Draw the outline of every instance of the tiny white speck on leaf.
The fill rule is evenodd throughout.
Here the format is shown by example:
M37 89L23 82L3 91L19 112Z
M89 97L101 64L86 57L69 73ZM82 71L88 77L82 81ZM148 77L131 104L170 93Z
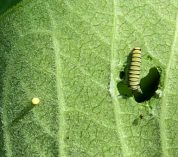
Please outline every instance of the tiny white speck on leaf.
M40 99L35 97L32 99L32 104L34 105L38 105L40 103Z
M163 92L162 91L158 89L156 92L156 94L160 97L164 96L163 95Z

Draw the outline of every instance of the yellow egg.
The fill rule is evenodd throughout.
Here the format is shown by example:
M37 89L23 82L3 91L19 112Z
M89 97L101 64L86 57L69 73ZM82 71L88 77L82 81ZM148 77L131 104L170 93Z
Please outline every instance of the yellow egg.
M36 105L40 103L40 99L35 97L32 99L32 104L35 105Z

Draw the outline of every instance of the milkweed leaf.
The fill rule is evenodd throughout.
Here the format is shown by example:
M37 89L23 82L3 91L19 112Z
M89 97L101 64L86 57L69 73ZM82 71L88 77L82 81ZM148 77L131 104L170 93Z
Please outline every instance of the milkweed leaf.
M141 1L109 0L87 1L41 0L32 1L24 0L0 14L0 109L1 117L0 138L0 156L15 157L28 156L39 157L87 157L91 156L122 157L154 157L163 156L167 157L178 156L177 121L178 117L177 102L178 81L177 77L178 49L178 2L174 0L168 1L157 0ZM124 78L119 78L120 73L124 74L124 70L127 65L127 58L130 51L135 47L141 47L143 53L141 67L141 78L149 82L147 75L152 68L160 78L158 89L151 99L140 103L136 102L131 91L125 83ZM39 98L40 102L37 106L32 104L32 98ZM155 77L153 72L151 76Z

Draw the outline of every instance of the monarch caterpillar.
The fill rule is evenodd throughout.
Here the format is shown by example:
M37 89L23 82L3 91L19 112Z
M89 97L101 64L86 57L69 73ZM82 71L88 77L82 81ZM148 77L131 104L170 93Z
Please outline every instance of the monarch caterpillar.
M129 87L130 87L132 91L137 91L141 92L140 85L140 74L141 58L141 48L137 47L136 47L132 50L131 55L131 60L128 73L128 81Z
M34 105L38 105L40 103L40 99L35 97L32 99L32 104Z

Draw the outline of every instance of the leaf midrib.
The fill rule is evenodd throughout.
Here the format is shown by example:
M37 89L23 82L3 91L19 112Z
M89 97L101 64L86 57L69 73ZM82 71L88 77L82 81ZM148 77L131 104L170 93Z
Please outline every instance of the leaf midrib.
M111 57L111 70L110 83L110 87L109 89L111 96L114 107L114 111L116 124L117 133L120 140L121 148L123 157L129 156L130 154L124 137L126 137L122 127L121 113L120 115L121 109L119 105L120 105L118 101L118 96L119 94L117 90L117 75L118 77L117 68L118 68L117 65L118 57L119 57L117 52L116 49L116 42L118 26L117 15L118 4L117 0L113 0L113 29L112 34Z
M64 157L66 156L65 151L64 135L65 131L65 121L64 112L66 111L66 107L63 90L62 77L61 78L62 74L62 68L60 56L60 45L56 35L57 33L56 34L57 29L57 25L55 19L54 20L54 15L48 3L46 3L46 7L49 14L50 22L51 20L52 34L52 38L55 55L56 74L57 94L58 102L58 107L59 115L58 120L59 118L59 125L60 125L58 133L59 137L59 150L60 156Z

